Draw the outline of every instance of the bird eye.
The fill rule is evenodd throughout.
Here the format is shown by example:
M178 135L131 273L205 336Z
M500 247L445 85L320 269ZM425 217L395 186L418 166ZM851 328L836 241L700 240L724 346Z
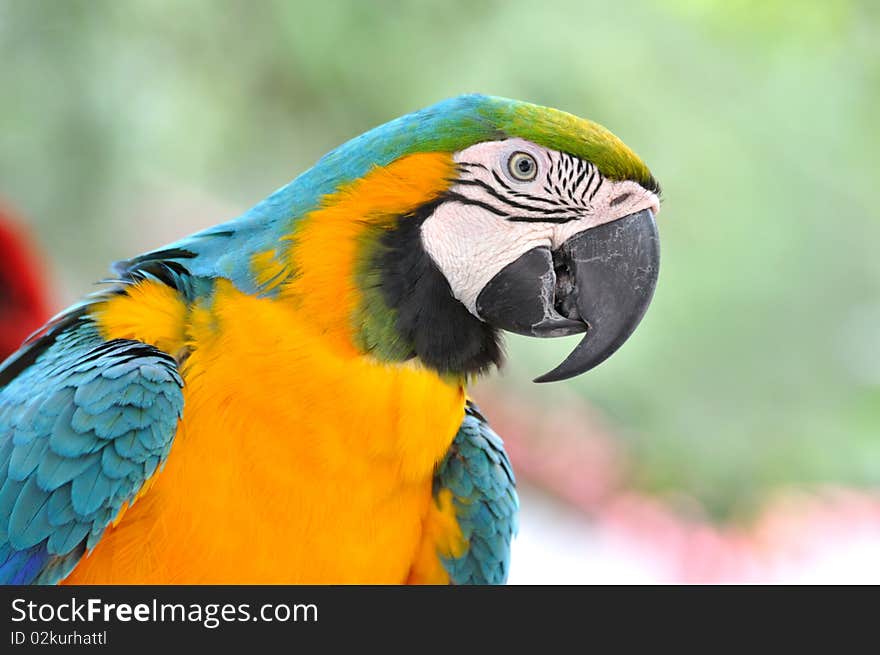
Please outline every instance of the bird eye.
M515 152L509 157L507 165L508 171L511 177L518 181L531 181L535 179L538 167L535 158L530 154L523 152Z

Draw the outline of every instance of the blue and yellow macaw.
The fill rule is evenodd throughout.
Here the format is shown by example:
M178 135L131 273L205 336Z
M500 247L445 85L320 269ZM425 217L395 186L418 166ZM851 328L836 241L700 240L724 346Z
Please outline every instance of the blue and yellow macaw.
M658 185L643 162L606 128L559 111L498 97L467 94L390 122L347 142L241 217L116 265L108 287L59 314L0 366L0 582L15 583L498 583L506 581L518 504L513 474L501 441L466 395L466 383L501 363L500 330L542 337L587 333L568 359L538 381L570 378L602 362L631 334L651 299L658 269Z

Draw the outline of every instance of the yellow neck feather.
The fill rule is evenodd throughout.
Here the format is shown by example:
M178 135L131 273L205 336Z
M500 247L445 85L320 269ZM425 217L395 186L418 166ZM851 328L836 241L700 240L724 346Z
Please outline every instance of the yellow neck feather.
M280 297L296 305L304 316L342 351L355 355L355 345L353 320L362 297L355 283L360 238L370 226L389 226L398 217L435 198L447 189L455 171L455 165L449 153L419 153L404 157L385 167L375 168L364 177L344 186L323 200L321 207L299 221L281 257L284 266L294 273L281 287ZM256 273L264 277L272 274L264 268ZM275 267L279 258L273 258Z

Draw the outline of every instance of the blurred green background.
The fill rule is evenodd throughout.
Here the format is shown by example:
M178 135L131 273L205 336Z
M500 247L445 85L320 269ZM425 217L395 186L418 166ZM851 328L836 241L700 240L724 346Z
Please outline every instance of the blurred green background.
M5 0L0 4L0 194L28 216L51 263L58 304L73 300L106 273L108 263L236 215L301 172L327 150L368 128L451 95L472 91L514 97L567 110L605 124L644 157L663 186L665 202L659 218L664 257L656 299L636 335L612 360L571 384L528 388L545 403L571 402L571 390L602 410L627 442L633 485L651 492L675 492L697 497L715 516L747 516L772 487L829 482L859 486L880 484L880 256L879 153L880 149L880 3L870 1L613 1L228 2L112 1L97 2ZM502 384L522 387L561 359L574 343L514 340Z

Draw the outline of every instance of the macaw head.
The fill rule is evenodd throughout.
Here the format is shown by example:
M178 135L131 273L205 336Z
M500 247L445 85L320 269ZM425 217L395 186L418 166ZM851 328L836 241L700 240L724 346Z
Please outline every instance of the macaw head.
M356 289L350 319L359 348L387 361L415 358L442 374L470 376L501 362L500 330L536 337L553 337L584 333L582 341L558 367L536 379L541 382L566 379L595 367L616 351L635 329L651 300L658 274L659 246L655 217L659 209L659 186L643 162L619 139L599 125L553 109L501 98L469 95L451 99L372 130L332 152L292 184L327 190L293 230L294 289L299 285L303 298L342 267L330 251L339 250L344 228L357 243L352 272Z
M639 323L653 295L659 267L659 242L654 218L659 210L659 187L642 162L621 142L600 126L548 109L520 104L512 114L518 119L500 126L499 138L479 142L453 153L457 174L448 191L421 224L421 245L448 283L451 293L474 317L493 327L533 337L554 337L586 332L578 347L559 366L535 380L541 382L567 379L597 366L621 346Z
M563 363L537 381L560 380L585 372L610 356L633 332L650 302L658 274L658 239L654 218L659 208L659 187L646 166L627 146L602 126L557 110L503 98L467 95L449 99L366 132L325 155L317 164L239 218L117 267L121 274L156 259L173 259L201 279L229 278L242 292L290 299L338 353L360 352L384 361L399 362L413 360L442 375L460 379L478 374L501 362L500 332L505 330L538 338L585 333L581 342Z

